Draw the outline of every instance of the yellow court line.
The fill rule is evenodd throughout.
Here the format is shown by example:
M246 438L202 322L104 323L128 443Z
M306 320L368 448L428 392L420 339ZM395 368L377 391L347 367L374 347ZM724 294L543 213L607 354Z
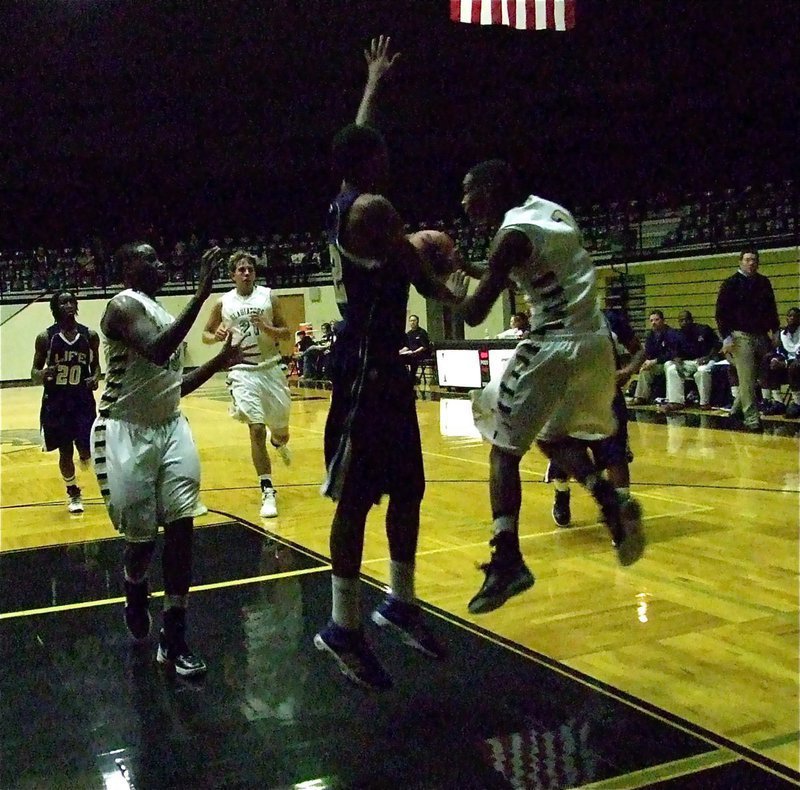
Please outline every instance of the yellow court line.
M205 591L235 586L241 586L317 573L330 570L331 566L327 564L317 567L283 572L259 576L198 585L190 587L190 592ZM126 600L123 596L108 599L80 602L5 613L0 613L0 620L82 609L122 603ZM159 598L164 596L164 591L153 591L150 597Z
M653 766L607 779L582 785L580 790L630 790L650 786L654 783L690 775L708 769L732 763L743 757L728 749L721 749Z

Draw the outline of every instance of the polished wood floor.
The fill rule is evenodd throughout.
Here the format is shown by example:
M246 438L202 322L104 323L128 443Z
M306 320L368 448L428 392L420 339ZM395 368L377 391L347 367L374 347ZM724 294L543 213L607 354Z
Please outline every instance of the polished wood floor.
M687 427L680 418L631 424L634 490L644 506L649 544L646 557L631 569L620 569L590 499L580 490L573 493L573 528L555 529L550 514L552 491L541 482L546 462L534 451L524 461L522 539L524 555L538 578L535 587L492 614L473 619L465 605L482 580L476 564L486 559L490 520L487 490L487 449L473 433L467 400L419 401L418 405L428 481L418 558L418 594L427 602L792 768L798 768L798 552L800 468L797 436L755 435L709 427ZM39 389L3 389L1 424L2 456L0 552L113 536L94 479L80 473L88 510L78 518L66 513L56 456L41 454L38 437ZM323 474L321 444L329 397L325 391L298 391L292 414L293 463L288 469L275 460L280 516L263 525L285 538L326 555L332 505L318 493ZM259 499L250 461L245 428L229 421L223 382L218 378L184 401L203 462L203 500L209 508L258 524ZM388 575L387 550L382 528L383 508L373 510L365 551L365 573L384 581Z

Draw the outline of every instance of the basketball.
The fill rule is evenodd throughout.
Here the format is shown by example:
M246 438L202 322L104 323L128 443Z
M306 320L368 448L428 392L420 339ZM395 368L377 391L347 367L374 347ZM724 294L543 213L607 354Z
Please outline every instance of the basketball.
M422 230L408 235L408 239L439 277L446 277L458 268L458 254L453 241L447 233L435 230Z

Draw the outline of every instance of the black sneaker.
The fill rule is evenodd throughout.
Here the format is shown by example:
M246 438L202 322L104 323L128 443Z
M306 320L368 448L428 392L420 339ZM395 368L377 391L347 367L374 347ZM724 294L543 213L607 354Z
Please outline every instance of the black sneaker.
M157 658L158 663L174 667L175 673L183 677L197 677L207 672L207 666L204 660L191 652L185 640L185 609L172 608L164 611L164 628L160 631Z
M642 526L642 510L638 501L629 497L621 501L619 509L619 529L613 544L616 550L620 565L627 567L633 564L643 556L646 543L644 532Z
M366 641L362 630L348 630L332 622L316 635L313 641L318 650L326 652L334 658L342 674L354 683L365 688L376 690L386 690L392 688L392 680L380 663Z
M150 632L152 620L149 610L149 598L148 583L146 579L141 582L135 583L124 580L126 602L124 609L125 622L129 632L134 639L138 641L146 639Z
M568 527L571 521L570 498L570 490L562 491L556 490L552 510L552 516L556 525L560 527Z
M418 605L400 601L390 595L371 615L372 621L380 627L397 634L403 642L427 656L436 659L443 659L446 655L445 649L431 633L423 621L422 611Z
M480 566L486 575L483 585L478 592L469 602L468 609L472 614L481 614L490 612L500 607L510 598L532 587L535 581L534 577L524 562L518 549L503 548L503 534L501 533L491 540L490 544L494 549L490 561Z

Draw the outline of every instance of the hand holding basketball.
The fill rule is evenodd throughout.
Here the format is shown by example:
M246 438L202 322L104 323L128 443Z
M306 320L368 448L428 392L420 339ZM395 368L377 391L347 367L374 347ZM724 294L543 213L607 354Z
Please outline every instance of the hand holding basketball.
M453 241L447 233L435 230L422 230L409 235L408 239L417 250L421 258L426 261L437 277L445 278L459 268L460 257Z

